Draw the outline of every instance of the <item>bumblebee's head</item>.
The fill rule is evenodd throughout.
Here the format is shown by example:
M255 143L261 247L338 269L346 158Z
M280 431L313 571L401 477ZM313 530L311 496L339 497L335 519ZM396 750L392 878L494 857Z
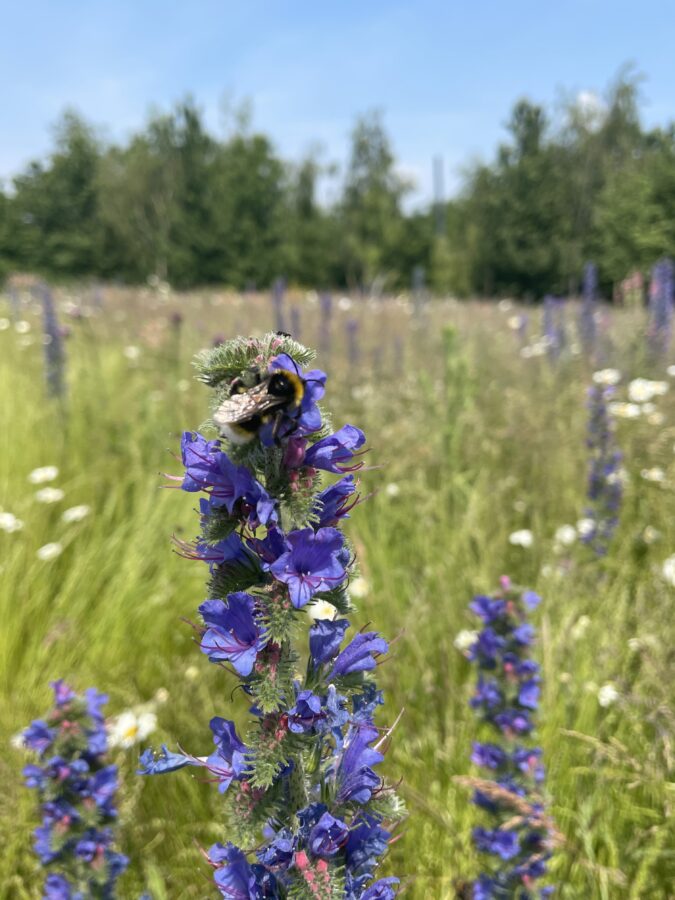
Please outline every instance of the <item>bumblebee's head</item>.
M271 375L268 384L267 390L269 394L294 406L298 406L301 402L305 391L305 387L303 379L298 375L292 372L286 371L277 371Z

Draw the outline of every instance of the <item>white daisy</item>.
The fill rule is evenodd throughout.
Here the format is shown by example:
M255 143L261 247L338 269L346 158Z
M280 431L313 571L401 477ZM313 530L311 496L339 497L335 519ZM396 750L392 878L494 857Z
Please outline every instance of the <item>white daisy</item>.
M531 531L527 529L522 529L514 532L509 535L509 543L515 546L519 546L524 548L528 548L532 546L534 541L533 535Z
M62 489L53 487L46 487L36 491L35 498L39 503L49 504L59 502L66 495Z
M613 683L607 682L598 689L598 704L604 708L609 707L619 699L620 695L619 691L616 688Z
M33 484L40 484L52 481L58 477L59 473L58 467L54 466L44 466L32 470L28 476L28 481Z
M370 586L367 580L364 577L360 576L350 582L348 589L349 595L355 599L360 600L365 598L370 593Z
M334 605L324 600L317 600L316 602L312 603L307 606L307 614L313 621L322 620L333 620L337 617L338 611Z
M41 561L51 561L60 555L63 550L63 546L57 542L52 542L44 545L37 550L36 555Z
M668 557L663 563L661 571L664 578L671 586L675 586L675 555Z
M574 526L566 524L557 528L554 537L555 543L563 547L567 547L572 545L576 542L577 536L577 531Z
M90 512L90 507L84 504L71 507L64 511L61 517L64 523L74 523L83 520Z
M593 373L592 379L594 383L603 386L614 386L618 384L621 378L621 374L619 370L611 368L606 368Z
M7 533L13 533L21 530L24 525L23 521L10 512L6 512L0 511L0 530L4 531Z
M127 710L111 720L107 724L109 744L111 748L120 747L127 749L142 741L155 731L157 726L157 718L155 713L147 711L139 712L132 710Z
M466 654L476 641L478 637L478 632L474 630L462 629L456 636L453 643L455 648L461 652Z

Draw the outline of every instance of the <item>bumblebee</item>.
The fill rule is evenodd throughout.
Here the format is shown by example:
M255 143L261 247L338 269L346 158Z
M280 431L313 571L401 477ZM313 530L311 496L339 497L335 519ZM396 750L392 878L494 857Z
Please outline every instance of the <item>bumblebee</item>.
M273 422L273 439L277 439L280 426L284 416L292 418L299 416L302 400L305 393L305 383L300 374L285 370L263 373L255 367L235 379L230 386L229 396L223 401L214 414L213 419L223 436L236 444L244 444L256 437L263 426Z

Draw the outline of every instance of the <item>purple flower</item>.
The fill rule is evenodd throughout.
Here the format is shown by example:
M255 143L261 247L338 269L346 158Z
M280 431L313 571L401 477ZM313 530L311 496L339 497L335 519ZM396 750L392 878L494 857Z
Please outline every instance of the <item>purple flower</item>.
M28 788L41 790L46 785L47 775L44 769L40 766L32 764L27 764L23 769L22 773L25 780L25 784Z
M508 760L508 756L504 750L497 745L488 743L482 744L474 741L471 760L474 764L491 769L497 769L505 764Z
M524 645L528 645L532 643L535 633L533 626L528 623L524 623L516 627L512 632L514 640L518 643Z
M214 880L223 897L233 900L255 900L259 897L255 875L242 850L230 843L224 845L217 843L210 848L207 854L208 859L215 869Z
M54 873L48 875L43 888L43 900L74 900L83 896L78 892L75 896L72 892L70 884L64 876Z
M248 547L260 558L263 569L268 570L272 564L285 552L289 549L284 534L277 528L274 527L269 529L268 533L264 539L251 538L247 542Z
M188 492L203 491L209 494L209 506L216 508L225 506L230 515L235 514L235 505L241 503L248 522L253 527L260 523L265 524L276 521L275 503L246 467L235 465L226 454L219 449L219 443L215 441L208 442L200 434L192 432L184 432L181 443L182 460L187 469L181 487Z
M539 782L543 780L544 776L544 768L541 763L542 751L540 748L531 748L524 747L515 749L512 756L513 762L522 773L534 775L535 781Z
M535 592L531 590L527 590L523 592L522 599L525 605L527 606L529 610L533 610L539 605L541 601L541 597Z
M104 723L104 715L100 708L108 702L108 695L100 693L94 688L88 688L85 692L87 711L91 718L100 723Z
M521 684L518 696L518 701L521 705L531 709L537 709L540 691L538 679L532 679Z
M70 703L76 696L75 692L67 685L63 679L59 679L49 683L54 692L55 705L60 708Z
M344 580L346 573L344 566L338 557L343 546L343 538L340 532L332 528L320 528L316 533L310 527L300 530L291 532L286 536L289 547L270 567L271 572L277 580L287 584L291 601L294 607L298 609L306 605L314 594L323 590L330 590Z
M80 858L87 862L91 863L98 855L101 855L106 848L111 843L112 837L109 831L99 832L90 829L77 843L75 847L75 854Z
M492 598L482 595L477 595L469 605L469 608L487 624L503 617L506 609L506 605L505 601L499 598Z
M24 744L26 747L42 755L52 744L55 738L56 734L54 730L49 728L45 722L41 720L35 720L24 730L22 735Z
M355 491L354 475L348 475L317 494L313 510L318 519L316 527L325 527L336 526L342 518L347 518L355 503L348 504L347 500Z
M294 733L306 733L310 731L319 720L323 718L322 706L320 697L315 694L310 690L303 690L298 693L295 705L287 711L288 730Z
M220 444L219 440L207 441L200 433L187 431L182 433L181 442L181 457L185 472L181 486L183 490L190 492L205 490L209 488L215 489L216 481L220 476L217 459L220 449Z
M494 668L497 656L504 647L506 643L504 638L498 635L489 625L479 633L478 637L468 652L468 658L472 661L476 660L483 666L487 668Z
M46 816L42 825L38 827L33 831L34 841L33 847L42 864L47 865L57 858L59 854L54 848L52 844L52 827L53 823Z
M289 868L292 862L295 849L295 839L290 829L284 828L277 833L265 849L258 852L257 856L260 862L265 868L274 872L282 872Z
M87 740L87 753L93 757L99 756L107 752L107 734L103 720L94 723L94 727L90 729L85 729Z
M212 573L215 566L224 566L232 564L250 564L251 558L239 535L235 532L224 539L214 544L209 544L203 541L198 541L195 550L195 557L208 563Z
M488 876L482 875L478 879L473 885L473 891L472 896L473 900L493 900L497 896L494 890L497 886L494 880Z
M515 665L515 670L518 676L520 677L537 675L539 671L539 664L530 659L522 659L524 660L517 661ZM505 663L507 660L507 654L505 654L504 659Z
M243 677L251 674L258 654L265 646L266 640L264 630L258 623L254 614L254 598L245 592L229 593L226 604L220 599L207 600L198 608L208 628L201 639L200 648L212 662L231 662L236 672Z
M348 675L353 673L371 670L376 666L375 657L388 652L388 643L375 632L358 633L353 639L337 657L330 674L331 679Z
M539 878L546 874L546 865L544 860L540 858L538 859L530 859L525 862L518 865L511 871L511 877L515 880L526 883L532 879ZM541 896L549 896L543 892Z
M517 832L509 830L488 830L481 827L478 827L473 830L473 837L476 848L480 851L497 855L505 861L509 860L518 855L520 848Z
M247 771L248 763L245 755L248 750L236 734L234 723L219 717L212 717L210 724L217 749L206 759L205 766L216 776L219 783L219 792L224 793L235 778L239 778Z
M349 622L344 619L331 621L327 620L319 620L310 628L309 639L310 652L315 668L319 665L330 661L338 654L340 645L349 626Z
M117 767L114 765L109 765L95 773L87 785L86 794L94 799L97 806L101 808L107 813L113 815L117 815L112 805L117 787Z
M492 709L498 706L502 703L503 699L501 692L496 682L492 680L486 680L480 675L478 681L476 693L470 701L471 708L476 708L483 706L488 709Z
M346 859L348 870L353 872L372 871L378 860L386 851L391 834L382 827L378 819L368 814L360 814L358 818L352 825L346 847Z
M347 701L346 697L338 693L334 685L330 683L324 703L324 718L321 724L321 730L332 730L336 741L336 747L342 748L342 728L350 720L350 716L346 708ZM366 721L365 716L359 721ZM358 720L354 715L354 721Z
M336 774L336 780L338 787L336 798L339 803L353 802L364 804L370 800L372 793L380 784L380 778L372 771L372 767L383 761L384 755L368 746L378 737L378 729L369 725L357 725L351 727L346 738L344 750Z
M339 474L354 470L360 467L362 463L351 466L345 465L353 459L355 453L365 442L365 435L361 430L351 425L345 425L335 433L316 442L306 451L303 465Z
M495 715L494 720L495 724L506 734L523 734L528 733L532 730L533 725L529 718L527 711L523 710L507 709Z
M146 775L162 774L180 769L188 765L199 765L199 761L180 753L174 753L169 751L166 745L162 745L160 752L154 752L150 749L145 750L141 755L139 761L140 768L137 770L137 774Z
M328 812L325 811L310 833L309 840L309 848L314 855L326 859L334 857L345 844L349 835L349 826L341 820L334 817Z
M393 886L399 883L399 879L395 877L387 877L379 880L368 887L361 897L361 900L393 900L396 894Z

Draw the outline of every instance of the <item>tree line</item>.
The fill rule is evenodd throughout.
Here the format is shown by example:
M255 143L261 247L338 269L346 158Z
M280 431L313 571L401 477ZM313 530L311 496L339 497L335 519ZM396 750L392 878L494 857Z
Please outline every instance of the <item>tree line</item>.
M458 195L437 207L407 212L403 201L410 186L399 174L391 142L378 113L358 117L351 135L351 147L336 200L327 204L318 198L319 181L336 170L312 154L296 163L282 159L268 136L254 130L242 115L224 140L211 135L194 100L181 101L168 113L155 115L122 146L105 142L92 125L73 112L66 112L56 127L53 151L44 159L32 162L0 192L0 277L17 270L35 272L53 279L91 278L140 284L153 274L180 288L209 284L265 288L280 276L291 284L316 288L397 289L408 287L423 271L432 290L459 295L540 297L544 294L576 292L585 261L596 261L604 294L634 270L646 271L661 255L675 255L675 125L646 129L641 122L638 79L623 74L610 88L604 103L569 102L554 110L523 99L514 104L507 125L508 137L491 160L467 166Z

